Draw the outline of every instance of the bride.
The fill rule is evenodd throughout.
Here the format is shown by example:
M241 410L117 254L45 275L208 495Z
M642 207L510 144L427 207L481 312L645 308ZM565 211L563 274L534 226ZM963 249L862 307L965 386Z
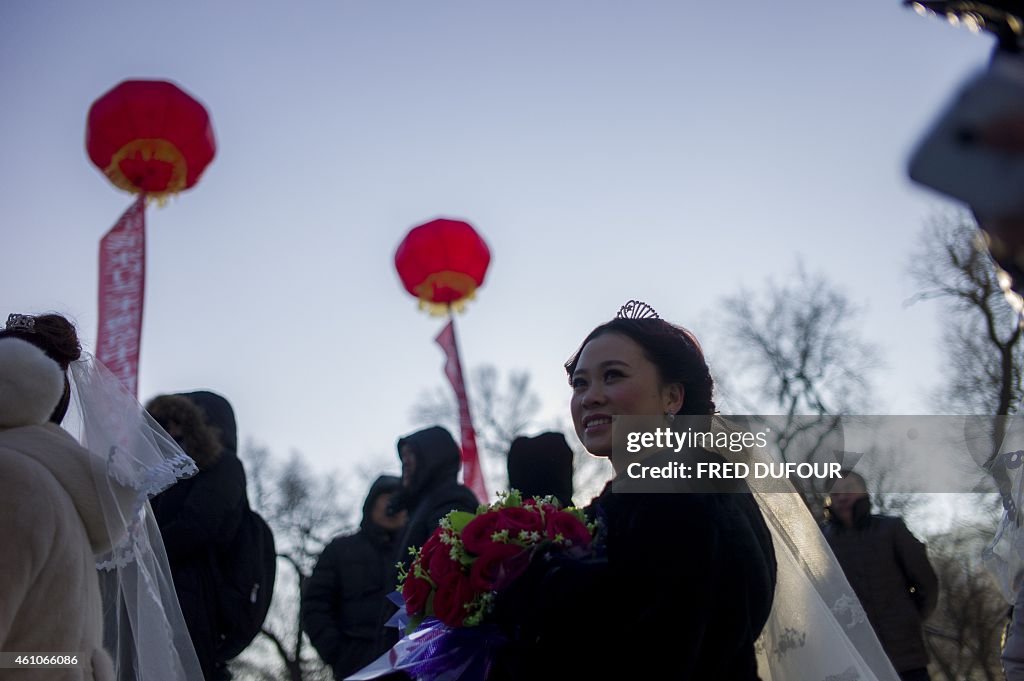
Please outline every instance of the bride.
M704 356L693 334L660 319L649 306L630 300L616 319L594 328L565 367L572 387L571 410L577 436L592 455L610 457L617 476L586 510L599 522L598 557L584 562L540 555L523 578L497 600L496 617L512 640L497 659L492 679L536 678L540 669L550 678L673 678L677 679L851 681L858 679L894 681L897 677L811 515L796 492L751 488L744 481L727 481L697 488L688 481L636 481L626 474L627 462L641 460L646 466L670 461L709 464L756 460L760 457L748 448L740 454L691 448L678 453L653 450L627 460L613 440L612 416L647 420L649 428L670 427L677 416L702 417L706 428L720 432L730 431L729 423L714 417L713 384Z

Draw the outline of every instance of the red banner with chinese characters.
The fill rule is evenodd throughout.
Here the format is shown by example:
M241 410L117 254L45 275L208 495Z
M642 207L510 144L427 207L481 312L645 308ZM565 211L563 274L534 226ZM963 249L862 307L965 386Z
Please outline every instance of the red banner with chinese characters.
M96 356L126 387L133 395L137 395L137 382L142 322L145 276L145 195L141 194L100 242L99 285L99 325Z
M446 355L445 373L452 386L457 398L459 413L464 484L473 492L482 503L487 503L488 497L479 459L474 430L472 423L455 334L454 321L450 321L435 339Z

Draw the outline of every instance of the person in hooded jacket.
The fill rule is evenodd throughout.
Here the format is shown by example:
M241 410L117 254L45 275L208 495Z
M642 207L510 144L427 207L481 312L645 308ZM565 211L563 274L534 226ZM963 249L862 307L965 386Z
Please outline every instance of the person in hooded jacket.
M406 521L405 511L389 516L387 507L402 484L398 476L379 476L371 487L364 503L360 528L356 533L335 538L325 548L303 590L301 604L303 627L321 658L332 667L335 678L342 679L370 663L386 650L377 632L381 602L395 587L386 581L394 561L395 547Z
M409 564L409 548L421 547L437 527L440 520L452 510L475 512L480 502L472 491L456 480L461 463L460 449L447 429L438 425L413 433L399 440L398 450L402 465L402 487L390 506L392 513L407 509L409 516L408 525L398 548L398 559Z
M871 514L870 500L864 479L856 473L846 472L832 489L824 534L893 666L904 681L926 681L930 678L927 671L928 656L923 637L923 622L935 609L938 599L938 578L928 559L925 545L916 539L898 517Z
M244 467L237 456L237 432L234 412L227 400L212 392L201 391L180 395L166 395L155 398L146 406L152 415L195 461L199 469L197 475L170 488L153 499L152 505L163 539L183 614L206 680L212 681L232 678L224 660L218 658L217 649L220 639L217 614L215 556L237 533L248 504Z
M399 457L402 463L401 489L391 500L388 510L392 515L407 510L408 520L405 531L397 543L392 565L386 579L387 584L394 586L398 583L397 563L411 564L409 550L423 545L438 526L441 519L452 510L475 512L480 504L473 492L456 480L461 463L461 450L448 430L440 426L432 426L401 438L397 445ZM385 651L399 640L399 631L385 625L397 609L390 601L383 600L378 629L380 645Z
M545 432L533 437L519 436L512 442L507 457L507 465L509 488L518 490L523 498L553 496L564 506L573 506L573 453L563 434L556 432Z

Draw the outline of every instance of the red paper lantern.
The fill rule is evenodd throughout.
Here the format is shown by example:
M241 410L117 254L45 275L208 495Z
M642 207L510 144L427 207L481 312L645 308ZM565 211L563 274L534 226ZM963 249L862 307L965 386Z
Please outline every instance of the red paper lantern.
M490 260L490 251L480 235L466 222L449 219L437 219L413 228L399 246L395 254L395 266L406 290L419 299L421 309L426 308L433 314L444 314L450 310L461 311L467 301L474 297L476 289L482 285Z
M156 80L129 80L121 83L95 101L89 110L86 131L86 146L90 159L116 186L129 192L150 194L162 198L194 186L214 156L216 147L209 114L202 105L171 82Z

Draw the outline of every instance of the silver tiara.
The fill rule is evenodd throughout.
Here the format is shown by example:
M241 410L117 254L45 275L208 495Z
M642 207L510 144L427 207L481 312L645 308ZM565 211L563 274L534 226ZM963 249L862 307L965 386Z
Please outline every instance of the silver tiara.
M18 314L9 314L4 330L10 331L15 330L31 333L35 332L35 317L30 315Z
M630 300L620 308L616 316L617 318L630 319L661 319L653 307L642 301L634 300Z

